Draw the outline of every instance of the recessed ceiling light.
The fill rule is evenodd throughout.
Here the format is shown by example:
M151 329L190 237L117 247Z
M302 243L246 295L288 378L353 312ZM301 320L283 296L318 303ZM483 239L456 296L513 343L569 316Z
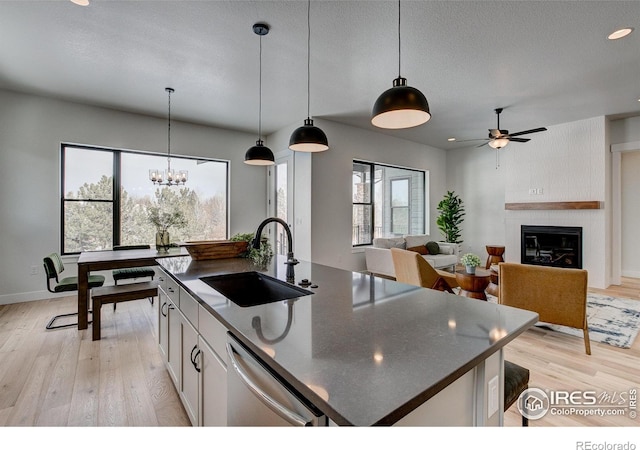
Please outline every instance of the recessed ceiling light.
M450 143L451 142L456 141L456 138L455 137L451 137L447 139Z
M88 6L89 4L89 0L69 0L73 3L77 5L84 6Z
M608 37L609 40L615 40L623 38L629 35L635 29L631 28L624 28L617 30L610 34Z

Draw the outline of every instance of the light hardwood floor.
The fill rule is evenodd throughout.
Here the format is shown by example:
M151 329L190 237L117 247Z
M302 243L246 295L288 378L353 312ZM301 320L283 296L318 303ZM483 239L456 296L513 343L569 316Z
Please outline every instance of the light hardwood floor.
M191 425L159 354L155 328L157 320L157 300L152 307L147 299L118 304L116 312L109 304L102 308L102 339L96 342L91 340L91 329L79 331L74 327L46 331L45 326L52 316L77 310L76 296L0 306L0 425L7 426L186 426Z
M588 391L605 392L611 395L627 392L633 388L640 391L640 337L636 339L630 349L623 349L591 341L592 355L585 354L583 339L536 327L533 327L506 346L505 358L530 370L530 386L545 390ZM628 415L604 417L572 414L563 416L547 414L542 419L528 421L530 427L543 426L547 427L594 426L640 426L640 418L632 418ZM590 289L590 291L618 297L630 298L640 301L640 279L623 278L621 286L612 286L607 290ZM514 404L505 415L505 426L521 426L521 418Z
M75 310L76 297L71 297L0 306L0 426L189 426L189 421L160 357L156 341L157 301L153 307L146 299L119 304L115 314L110 306L103 308L102 341L91 341L91 329L79 332L75 327L50 331L45 330L45 324L54 315ZM592 342L592 356L585 355L582 339L533 327L506 347L505 357L531 370L530 386L545 389L590 390L612 394L640 387L640 337L629 350ZM640 419L631 419L628 415L614 417L548 416L530 421L529 426L639 426ZM640 300L640 279L623 279L623 285L596 292ZM514 404L505 415L505 426L520 426L521 419Z

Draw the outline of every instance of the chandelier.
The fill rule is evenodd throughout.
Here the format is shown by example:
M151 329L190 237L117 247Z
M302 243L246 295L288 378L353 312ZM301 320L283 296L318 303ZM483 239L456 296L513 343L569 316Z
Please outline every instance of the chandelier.
M153 184L158 185L172 186L175 185L185 184L188 179L188 171L184 170L171 169L171 154L170 143L171 121L171 94L175 89L168 87L164 89L168 94L168 145L167 170L165 171L154 169L149 169L149 178Z

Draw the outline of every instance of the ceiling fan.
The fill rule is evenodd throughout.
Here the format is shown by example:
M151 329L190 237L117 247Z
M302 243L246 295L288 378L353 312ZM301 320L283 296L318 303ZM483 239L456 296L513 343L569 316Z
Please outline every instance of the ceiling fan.
M495 149L499 149L505 147L510 142L519 142L523 143L529 141L529 138L523 138L517 137L524 135L548 130L544 127L531 129L510 134L508 130L500 129L500 115L504 108L496 108L495 110L497 117L497 125L496 129L489 129L489 134L486 142L476 147L480 147L487 145Z

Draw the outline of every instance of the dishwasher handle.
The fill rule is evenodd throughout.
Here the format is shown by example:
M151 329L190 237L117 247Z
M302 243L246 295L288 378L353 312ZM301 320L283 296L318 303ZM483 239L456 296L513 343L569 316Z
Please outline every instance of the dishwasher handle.
M235 356L235 351L229 342L226 344L227 348L227 352L230 359L231 365L242 381L264 404L286 421L293 425L302 426L312 426L312 423L301 416L282 405L258 387L256 383L250 378L248 374L243 371L238 362Z

